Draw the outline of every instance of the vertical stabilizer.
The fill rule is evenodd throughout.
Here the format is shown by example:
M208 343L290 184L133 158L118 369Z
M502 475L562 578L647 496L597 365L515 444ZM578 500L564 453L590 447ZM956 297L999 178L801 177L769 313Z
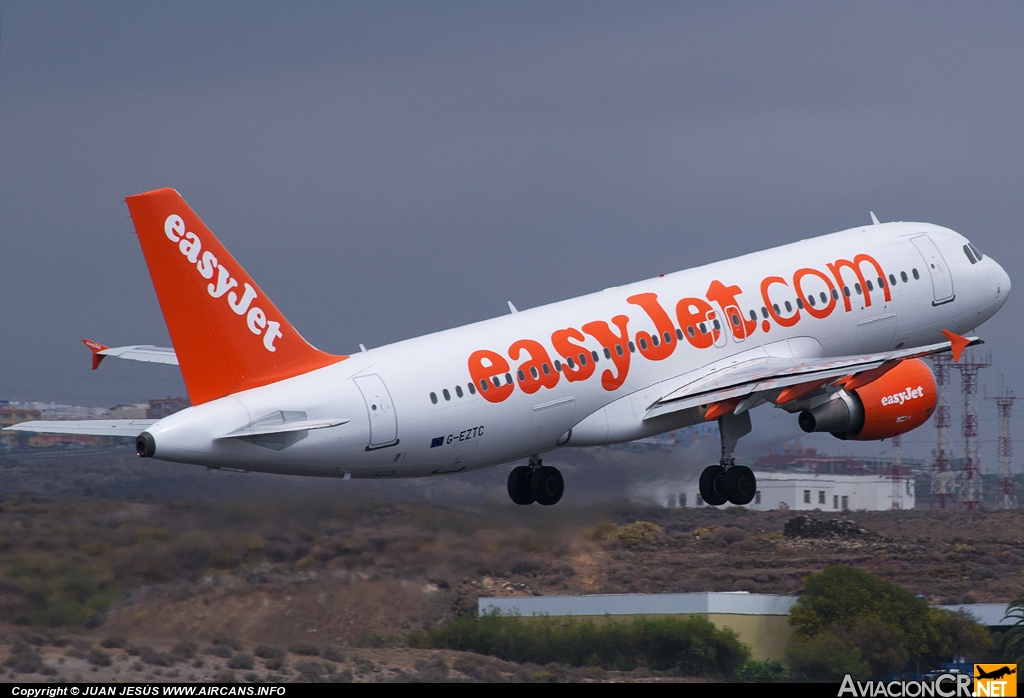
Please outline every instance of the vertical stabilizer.
M175 190L165 188L127 197L127 202L192 404L196 405L243 390L262 386L335 363L347 357L321 352L304 340Z

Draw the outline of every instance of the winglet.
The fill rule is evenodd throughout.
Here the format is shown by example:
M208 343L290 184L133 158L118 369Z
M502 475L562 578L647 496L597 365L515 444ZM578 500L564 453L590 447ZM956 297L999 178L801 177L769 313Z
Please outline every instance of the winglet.
M92 351L92 370L96 370L102 361L107 356L101 352L103 352L110 348L90 339L83 339L82 342Z
M959 362L960 359L963 352L970 344L970 340L964 337L947 330L941 330L942 334L950 341L954 362Z
M878 225L880 224L879 220L872 210L870 214L872 220L872 224L874 225Z

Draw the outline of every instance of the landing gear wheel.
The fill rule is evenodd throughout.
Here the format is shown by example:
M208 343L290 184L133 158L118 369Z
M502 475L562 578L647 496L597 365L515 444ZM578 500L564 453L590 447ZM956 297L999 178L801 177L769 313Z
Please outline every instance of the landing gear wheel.
M528 505L533 503L535 499L531 491L531 483L532 469L528 466L519 466L512 469L509 475L507 483L508 494L514 503L521 505Z
M705 468L700 477L699 482L699 488L701 497L707 505L714 506L725 504L728 500L725 485L725 469L720 465L715 465Z
M533 499L541 505L553 505L561 499L564 489L564 482L559 470L550 466L543 466L536 469L533 473L530 480L530 488Z
M752 501L756 492L756 478L750 467L739 465L733 465L725 472L724 481L725 490L729 502L735 505L746 505Z

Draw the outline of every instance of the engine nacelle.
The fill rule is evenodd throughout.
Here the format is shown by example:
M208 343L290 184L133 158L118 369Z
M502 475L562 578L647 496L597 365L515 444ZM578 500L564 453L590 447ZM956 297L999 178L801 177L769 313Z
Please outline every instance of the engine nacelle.
M806 432L830 432L835 437L845 440L878 440L888 438L911 431L926 422L934 411L937 399L937 389L931 369L920 359L905 360L876 380L852 391L842 390L834 394L831 400L813 409L801 412L798 419L801 429Z

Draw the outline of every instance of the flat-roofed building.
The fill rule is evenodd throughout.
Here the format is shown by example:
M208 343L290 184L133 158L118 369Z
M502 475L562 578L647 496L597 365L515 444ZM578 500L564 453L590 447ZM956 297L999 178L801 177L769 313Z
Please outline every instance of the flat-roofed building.
M879 475L841 475L774 472L756 472L757 490L754 500L746 507L755 510L769 510L776 509L836 511L851 510L888 510L893 508L894 487L891 477ZM698 484L693 482L674 491L668 486L663 487L661 502L669 508L706 506L699 494ZM905 478L899 484L899 509L913 509L916 502L913 478Z

